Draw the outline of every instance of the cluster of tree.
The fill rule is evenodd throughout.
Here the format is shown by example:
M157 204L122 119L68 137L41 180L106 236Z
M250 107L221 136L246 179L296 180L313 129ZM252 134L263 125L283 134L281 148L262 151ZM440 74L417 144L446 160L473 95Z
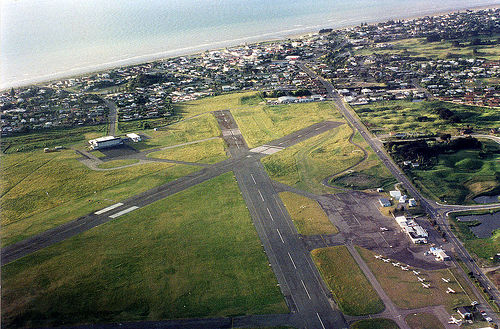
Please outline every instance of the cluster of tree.
M177 80L174 77L169 74L140 74L130 81L129 86L131 88L142 88L147 87L153 84L173 81Z
M461 120L454 112L447 108L438 108L434 110L439 114L439 115L442 119L452 123L459 123L462 121Z
M297 89L299 90L287 91L279 90L263 91L260 95L264 98L276 98L284 96L293 96L297 97L306 96L310 96L311 94L310 90L304 89Z
M475 138L471 137L458 138L453 140L446 134L442 134L447 143L431 143L427 140L403 141L392 141L386 144L387 149L391 152L395 159L400 161L407 160L416 161L423 164L440 154L455 152L466 149L482 149L482 143Z
M321 29L319 30L319 34L323 34L330 33L334 30L331 28L323 28L325 29Z

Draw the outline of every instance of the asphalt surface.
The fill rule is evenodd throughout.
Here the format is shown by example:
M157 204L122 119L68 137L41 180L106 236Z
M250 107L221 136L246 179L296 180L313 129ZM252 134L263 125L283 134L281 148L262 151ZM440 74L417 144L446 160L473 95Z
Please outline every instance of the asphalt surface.
M105 103L109 110L108 117L108 136L114 136L116 132L117 111L117 105L112 102L108 100L103 99Z

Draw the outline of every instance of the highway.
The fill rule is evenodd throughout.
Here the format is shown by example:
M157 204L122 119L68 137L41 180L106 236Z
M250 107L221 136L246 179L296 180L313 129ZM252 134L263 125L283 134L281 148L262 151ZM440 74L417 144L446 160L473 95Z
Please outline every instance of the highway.
M415 188L408 178L392 160L392 159L386 152L382 145L378 144L376 139L372 136L353 110L347 107L331 83L318 75L307 67L302 63L297 63L298 67L310 76L320 81L326 89L336 106L341 112L347 120L351 126L357 130L392 174L402 185L421 205L431 217L436 219L439 225L444 228L447 235L448 241L452 243L454 250L470 271L474 272L479 280L488 288L496 303L500 306L500 294L493 283L480 270L478 266L465 248L450 229L447 221L446 214L452 211L459 211L475 209L485 209L497 207L500 205L478 206L448 206L440 205L423 197L419 190ZM468 280L468 282L474 289L478 298L484 307L497 324L499 320L494 313L483 297L478 294L473 283ZM459 269L461 267L456 264Z

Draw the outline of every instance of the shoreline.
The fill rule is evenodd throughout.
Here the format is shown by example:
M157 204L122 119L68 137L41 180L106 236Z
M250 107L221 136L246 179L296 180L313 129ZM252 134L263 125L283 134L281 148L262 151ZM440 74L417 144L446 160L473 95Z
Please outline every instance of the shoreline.
M35 85L47 84L53 81L68 79L101 72L122 67L127 67L155 62L183 56L196 56L201 54L206 51L214 51L229 47L235 47L246 44L255 44L290 39L295 39L303 37L312 33L316 33L323 28L329 28L328 23L312 25L313 26L292 28L280 31L264 33L256 36L251 36L219 41L208 44L203 44L170 50L135 56L99 64L94 64L57 72L32 78L19 80L11 83L7 82L5 87L1 86L0 91L3 92L12 88L20 88ZM467 11L476 11L500 8L500 2L492 5L467 7L460 9L442 10L425 14L416 14L398 18L396 17L370 20L365 21L370 25L395 19L406 21L431 16L438 16ZM331 28L334 30L340 30L357 26L362 22L358 22Z

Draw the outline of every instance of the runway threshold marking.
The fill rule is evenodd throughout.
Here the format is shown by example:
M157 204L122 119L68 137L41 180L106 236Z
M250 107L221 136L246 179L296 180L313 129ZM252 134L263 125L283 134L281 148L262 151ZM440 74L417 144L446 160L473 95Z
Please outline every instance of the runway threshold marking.
M270 217L272 220L273 222L274 220L274 219L268 207L267 210Z
M114 209L123 205L123 203L117 203L113 205L112 205L95 212L94 214L99 215Z
M111 218L116 218L127 213L137 209L140 207L134 206L131 207L114 214L109 216Z
M320 322L323 329L326 329L318 313L316 313L317 316Z
M250 174L253 181L256 186L256 182L254 177L253 174Z
M294 266L295 269L297 269L297 268L292 258L292 257L288 251L288 254L293 266Z
M311 298L311 297L302 279L301 282L307 295L310 300Z
M276 229L279 236L282 242L283 244L284 242L284 241L280 232L279 233L279 229Z
M262 200L263 202L264 200L264 199L259 189L258 192Z

